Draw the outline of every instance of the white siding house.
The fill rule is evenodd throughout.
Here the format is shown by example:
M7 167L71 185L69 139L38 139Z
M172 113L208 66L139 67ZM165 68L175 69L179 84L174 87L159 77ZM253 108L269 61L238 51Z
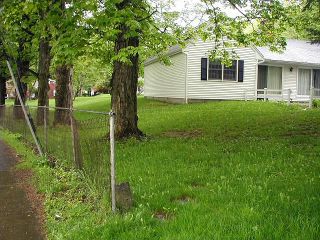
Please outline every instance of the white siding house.
M172 65L166 66L156 60L150 64L145 68L145 79L149 79L145 83L145 87L144 92L145 96L148 96L158 98L184 99L185 97L186 77L187 63L186 62L187 56L184 52L179 52L171 55L171 59Z
M157 58L152 58L145 62L145 97L161 99L168 101L182 102L186 102L194 100L233 100L254 99L267 97L269 99L282 99L286 100L289 96L293 101L308 101L311 88L320 88L320 46L310 44L304 41L292 40L288 40L287 49L281 54L271 52L265 48L261 48L249 47L232 49L238 54L238 59L233 61L232 67L226 67L217 62L210 62L209 57L210 52L214 47L214 42L208 41L207 42L199 41L189 44L184 50L176 46L171 48L168 53L171 59L172 65L166 66L159 62ZM320 96L320 90L319 92L315 94Z

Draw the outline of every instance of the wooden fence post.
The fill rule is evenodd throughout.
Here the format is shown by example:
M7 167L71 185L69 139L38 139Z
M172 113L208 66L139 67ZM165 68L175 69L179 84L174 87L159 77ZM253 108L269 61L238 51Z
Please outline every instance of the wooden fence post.
M264 101L268 100L267 99L267 88L264 88Z

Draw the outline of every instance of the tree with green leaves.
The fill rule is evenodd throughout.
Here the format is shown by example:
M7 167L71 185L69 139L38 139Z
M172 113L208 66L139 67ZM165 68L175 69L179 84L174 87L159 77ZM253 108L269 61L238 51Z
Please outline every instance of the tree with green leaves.
M320 15L320 0L307 0L305 6L304 6L301 14L303 25L304 25L307 37L314 43L320 44L320 21L319 23Z
M241 46L267 46L273 50L282 50L285 46L285 38L281 35L292 22L290 15L290 6L286 6L281 0L265 1L253 1L231 0L226 1L202 0L202 5L197 11L200 19L205 19L197 26L187 23L181 23L180 15L176 11L172 11L170 7L173 1L169 0L156 1L152 0L106 0L74 1L58 0L53 2L49 12L46 4L37 5L36 12L32 6L28 11L30 20L21 19L30 24L44 23L37 27L42 32L50 31L51 35L48 40L46 35L41 35L39 44L46 42L44 48L48 54L48 43L52 46L51 54L57 82L56 107L70 107L70 85L73 74L72 70L76 60L82 55L86 54L84 50L89 47L96 48L95 52L104 62L113 67L111 82L112 108L116 115L116 137L120 138L144 136L142 132L138 127L137 100L136 94L139 74L144 60L150 56L155 55L165 63L168 59L165 54L169 47L178 44L183 46L193 39L215 40L215 48L211 53L211 58L221 60L225 65L229 63L231 58L236 57L228 49ZM21 39L22 33L34 28L32 25L29 29L17 28ZM48 69L49 61L41 61L44 65L39 64L39 68ZM231 16L224 9L231 9L237 12L236 16ZM56 120L59 121L59 115L57 111ZM21 1L26 4L33 1ZM44 79L48 77L42 74Z
M320 15L320 0L305 0L303 1L297 1L293 2L290 6L290 16L292 19L292 24L288 28L285 35L289 38L299 39L304 40L308 40L314 44L320 44L320 21L319 23Z
M96 88L101 89L106 88L110 85L110 81L112 72L112 65L105 63L99 59L94 57L88 52L84 55L79 57L74 63L74 71L73 82L74 98L80 96L81 96L82 91L87 90L92 88Z
M124 0L122 1L111 0L107 1L99 1L100 5L95 14L95 24L100 34L106 42L113 44L113 50L110 55L112 60L113 70L111 84L112 108L116 115L116 126L115 130L117 138L124 138L132 136L137 137L144 136L138 127L137 100L137 85L141 63L147 55L162 55L169 46L179 43L183 44L184 40L182 35L176 34L178 30L168 23L160 22L163 17L159 13L156 6L145 0Z
M18 1L13 0L13 1L4 0L2 3L0 19L2 24L0 25L1 33L1 40L6 51L6 57L11 59L11 63L15 63L15 70L17 77L17 84L21 94L23 101L25 101L26 93L27 89L27 85L24 81L24 78L27 78L32 72L30 69L31 59L32 39L33 35L30 30L34 25L35 23L28 11L23 11L24 2ZM17 97L15 100L15 105L21 105Z
M83 55L87 43L90 37L90 31L85 24L86 14L91 9L91 1L83 1L85 0L73 1L60 0L55 14L51 19L50 31L53 33L52 42L53 65L56 79L56 89L55 106L59 108L70 108L72 101L72 91L73 69L74 63L79 56ZM60 110L55 111L55 123L64 123L69 122L68 111Z
M248 1L232 0L226 1L202 0L201 18L206 19L206 21L195 27L184 24L188 28L184 28L177 24L177 19L166 21L170 11L159 11L159 6L155 2L143 0L125 0L119 1L111 0L109 1L99 1L98 13L95 17L98 23L104 23L97 26L105 40L113 42L114 48L112 60L114 66L111 85L112 89L112 109L117 114L116 125L116 137L121 138L133 136L139 137L144 134L138 129L137 102L136 92L141 58L153 53L162 59L168 47L177 44L185 45L187 40L202 38L204 40L213 39L217 46L211 53L211 57L228 64L233 56L227 49L237 46L267 46L274 50L284 49L286 42L282 35L290 19L286 8L280 0L268 1ZM223 10L227 7L237 10L238 15L231 17Z

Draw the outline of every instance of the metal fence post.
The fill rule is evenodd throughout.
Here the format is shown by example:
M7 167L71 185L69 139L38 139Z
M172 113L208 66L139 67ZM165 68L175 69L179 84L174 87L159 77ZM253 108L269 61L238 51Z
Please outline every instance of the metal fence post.
M312 109L313 107L313 97L314 89L312 86L310 89L310 93L309 108Z
M111 109L110 116L110 161L111 187L111 204L112 212L115 212L116 210L116 194L115 190L116 186L115 165L115 114Z
M267 88L264 88L264 101L268 100L267 99Z
M14 83L14 84L18 98L24 114L24 116L28 126L36 145L38 151L41 157L42 155L43 157L43 153L37 136L36 135L35 130L32 125L30 118L30 117L27 112L26 108L22 99L21 94L14 75L10 64L9 61L6 61L11 76Z

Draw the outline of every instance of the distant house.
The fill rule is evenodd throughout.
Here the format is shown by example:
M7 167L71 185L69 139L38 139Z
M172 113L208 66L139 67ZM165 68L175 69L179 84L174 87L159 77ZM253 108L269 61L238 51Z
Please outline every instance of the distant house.
M7 97L10 98L15 98L15 89L14 84L12 80L8 80L7 82L6 80L6 89Z
M6 90L8 98L15 98L16 94L14 84L12 80L10 80L6 82ZM51 99L55 97L56 93L56 81L51 79L49 79L48 82L49 88L48 95L49 99ZM38 81L37 80L33 86L34 88L38 89L39 83L38 85ZM33 98L35 96L32 96L28 90L27 92L27 97L29 97L29 96Z
M49 90L48 95L49 99L55 98L56 92L56 81L54 80L49 79L49 83L48 81L49 86Z
M183 49L177 46L171 48L168 53L173 64L169 66L162 65L157 58L151 58L145 62L145 90L144 95L146 97L178 102L186 102L189 100L203 100L218 99L232 100L253 99L262 98L267 96L268 99L288 99L289 96L292 101L309 101L310 88L315 88L314 94L320 96L320 46L311 44L305 41L293 40L288 40L286 50L282 53L274 53L263 47L246 47L233 49L237 54L239 59L233 60L232 67L227 67L223 65L218 61L212 62L209 59L210 50L214 49L214 42L210 41L205 42L199 41L189 44Z

